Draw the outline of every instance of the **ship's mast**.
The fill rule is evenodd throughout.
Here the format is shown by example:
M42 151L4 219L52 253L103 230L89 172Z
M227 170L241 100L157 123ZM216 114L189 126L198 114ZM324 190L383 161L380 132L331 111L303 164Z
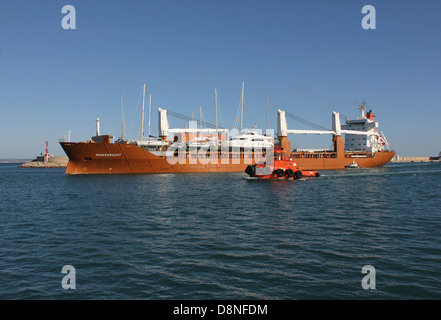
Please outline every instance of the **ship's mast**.
M361 118L364 119L365 117L365 111L367 108L366 102L366 98L364 98L363 103L363 104L359 106L359 110L361 111Z
M144 82L143 89L143 93L142 110L142 116L141 133L141 141L143 141L144 133L143 131L144 127L144 116L145 110L144 112L145 96L145 84Z

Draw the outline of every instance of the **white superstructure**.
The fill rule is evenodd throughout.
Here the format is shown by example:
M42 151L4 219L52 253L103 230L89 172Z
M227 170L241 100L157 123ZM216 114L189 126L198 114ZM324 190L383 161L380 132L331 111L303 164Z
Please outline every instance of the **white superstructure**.
M376 130L379 125L375 120L375 115L373 115L371 110L366 113L367 106L366 105L366 100L364 100L362 105L358 106L361 112L361 117L354 120L346 120L346 124L341 127L346 132L345 137L345 150L350 151L354 151L375 152L382 151L388 148L388 143L383 133ZM364 132L368 133L365 135L355 134L351 134L350 131Z

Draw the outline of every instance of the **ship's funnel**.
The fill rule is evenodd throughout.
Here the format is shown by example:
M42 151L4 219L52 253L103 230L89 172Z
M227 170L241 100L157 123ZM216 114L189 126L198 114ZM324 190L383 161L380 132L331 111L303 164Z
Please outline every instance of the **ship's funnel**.
M287 136L287 128L286 115L284 110L278 109L278 136Z
M335 133L337 136L341 136L341 131L340 114L337 112L333 111L332 118L333 119L332 124L332 129Z
M167 116L167 111L166 109L158 108L159 115L158 120L159 118L159 123L158 127L159 131L159 136L162 137L167 137L168 135L169 126Z

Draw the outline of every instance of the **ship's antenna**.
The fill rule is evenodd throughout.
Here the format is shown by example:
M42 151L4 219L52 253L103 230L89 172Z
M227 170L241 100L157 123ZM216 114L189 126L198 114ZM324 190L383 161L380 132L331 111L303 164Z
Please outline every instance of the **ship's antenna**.
M150 133L151 133L150 129L151 117L151 94L149 94L149 111L148 126L148 136L150 139Z
M142 110L142 116L141 133L141 141L143 141L144 133L143 131L144 127L144 116L145 110L144 112L145 95L145 84L144 82L143 89L143 93Z

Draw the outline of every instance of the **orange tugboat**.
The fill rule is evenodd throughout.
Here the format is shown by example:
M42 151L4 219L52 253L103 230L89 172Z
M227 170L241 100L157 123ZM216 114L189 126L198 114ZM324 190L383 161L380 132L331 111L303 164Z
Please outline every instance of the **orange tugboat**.
M292 158L288 158L284 156L285 151L278 148L274 150L275 156L273 163L271 161L260 164L248 165L245 171L250 177L254 177L264 179L274 179L281 180L296 179L300 179L304 177L318 177L320 176L319 172L315 171L309 171L300 170L295 163Z

